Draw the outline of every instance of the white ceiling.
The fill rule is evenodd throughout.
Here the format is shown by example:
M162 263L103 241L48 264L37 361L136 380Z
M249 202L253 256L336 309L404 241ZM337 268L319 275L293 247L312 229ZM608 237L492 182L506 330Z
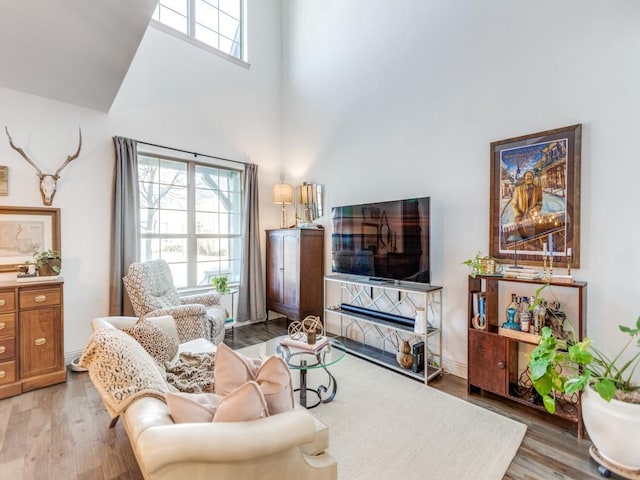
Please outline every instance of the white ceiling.
M1 2L0 11L0 86L105 112L109 110L138 48L158 0L16 0Z

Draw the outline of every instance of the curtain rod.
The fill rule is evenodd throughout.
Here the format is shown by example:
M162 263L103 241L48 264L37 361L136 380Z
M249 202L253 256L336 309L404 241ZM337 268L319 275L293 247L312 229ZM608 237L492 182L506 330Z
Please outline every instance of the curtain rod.
M234 160L222 157L204 154L198 153L199 152L190 151L182 149L160 145L142 141L136 140L137 143L146 145L154 147L162 148L189 154L193 155L196 157L200 156L203 157L215 159L225 161L236 163L244 165L251 165L251 162L245 162L237 160Z

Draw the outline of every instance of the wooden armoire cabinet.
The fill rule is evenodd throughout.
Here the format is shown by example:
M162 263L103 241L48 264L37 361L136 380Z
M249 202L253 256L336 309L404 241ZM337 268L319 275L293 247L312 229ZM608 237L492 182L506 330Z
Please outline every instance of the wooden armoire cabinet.
M0 283L0 398L10 397L28 391L66 381L66 371L64 363L63 334L63 285L61 281L18 284L14 282Z
M266 285L267 309L286 315L289 320L300 320L309 315L322 316L323 306L324 244L323 230L315 229L275 229L266 231Z

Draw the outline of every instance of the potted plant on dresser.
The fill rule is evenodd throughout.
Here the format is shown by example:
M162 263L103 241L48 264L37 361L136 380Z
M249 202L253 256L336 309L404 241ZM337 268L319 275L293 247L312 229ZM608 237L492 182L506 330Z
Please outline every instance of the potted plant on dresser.
M34 254L35 265L39 276L52 276L59 275L61 270L61 257L59 253L52 250L44 250L46 251Z
M629 337L615 357L609 357L594 346L592 340L587 338L579 342L567 342L556 338L549 327L544 327L537 347L532 351L528 364L534 388L542 397L545 408L551 413L555 412L555 399L562 395L582 391L582 415L585 427L594 445L590 451L596 461L629 478L640 478L640 384L634 383L634 375L640 362L640 316L633 327L619 326L620 332ZM638 351L629 350L633 345Z

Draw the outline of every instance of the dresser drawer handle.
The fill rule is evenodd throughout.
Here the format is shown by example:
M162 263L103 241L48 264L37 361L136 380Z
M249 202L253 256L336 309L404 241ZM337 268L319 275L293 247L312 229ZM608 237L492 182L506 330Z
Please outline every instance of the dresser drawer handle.
M47 341L47 339L43 337L35 339L34 343L36 346L40 346L45 344Z
M3 379L7 375L6 371L2 370L4 371L0 371L0 379Z
M41 303L46 301L47 299L46 295L37 295L34 299L35 302L37 303Z
M2 330L6 328L6 323L4 322L0 322L0 330Z
M4 346L0 346L0 354L1 354L5 353L6 349L6 346L2 345Z
M5 306L6 304L6 300L4 299L0 299L0 307Z

